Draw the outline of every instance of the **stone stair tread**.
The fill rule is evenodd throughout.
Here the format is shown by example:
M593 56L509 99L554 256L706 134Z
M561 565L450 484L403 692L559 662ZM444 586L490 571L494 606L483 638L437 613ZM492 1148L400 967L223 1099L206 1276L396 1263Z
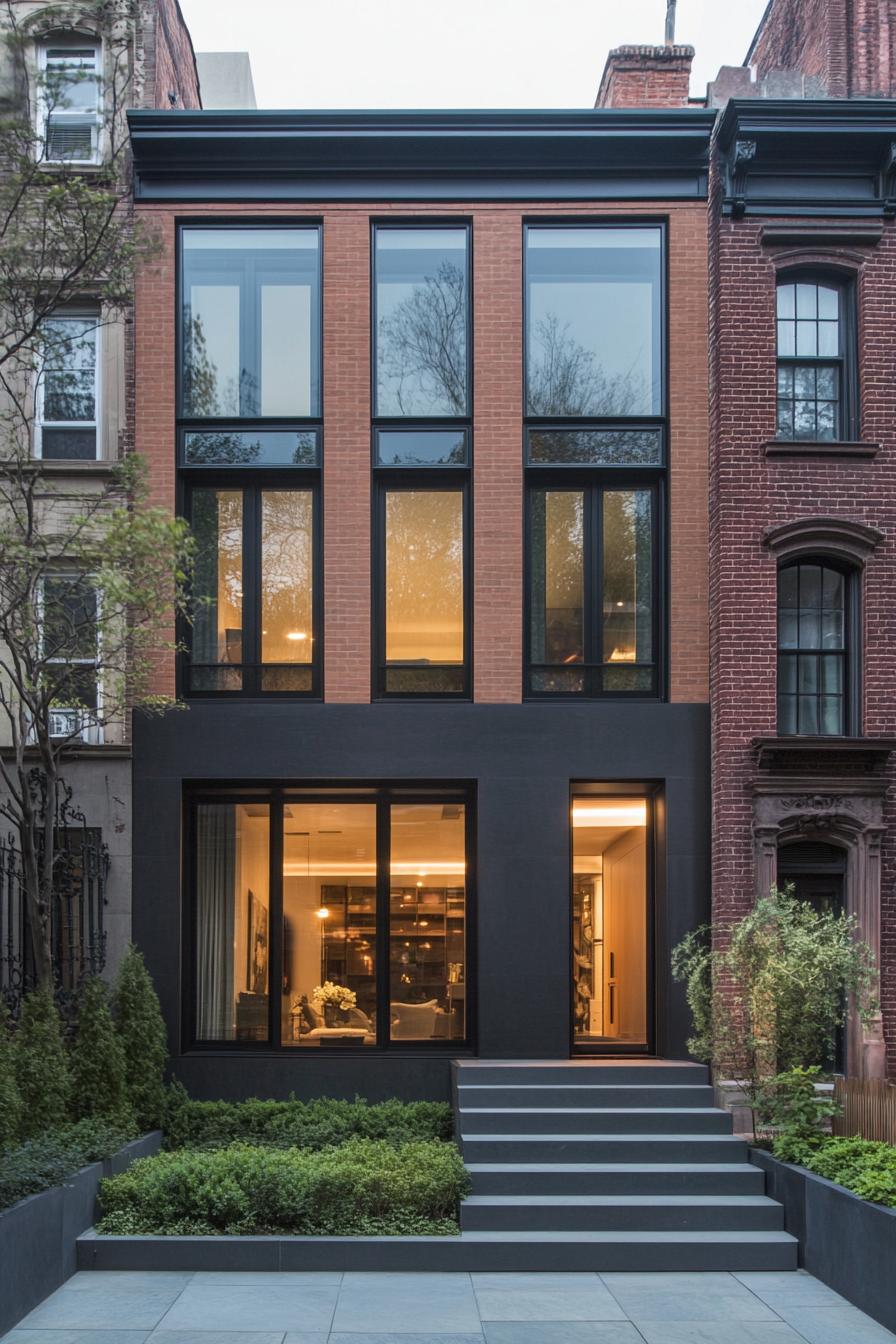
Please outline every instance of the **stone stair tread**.
M520 1089L550 1093L569 1091L580 1092L585 1091L601 1093L618 1092L621 1085L625 1090L649 1093L661 1093L665 1091L679 1091L688 1090L704 1092L710 1089L708 1084L688 1083L650 1083L600 1084L588 1082L556 1083L486 1083L462 1081L458 1085L462 1091L502 1091L514 1092Z
M755 1170L748 1162L701 1164L690 1163L517 1163L466 1163L467 1170L472 1173L501 1173L520 1172L593 1174L598 1173L682 1173L713 1173L724 1175L745 1173L750 1174Z
M577 1195L554 1194L544 1195L488 1195L470 1195L463 1201L463 1206L499 1206L522 1207L534 1206L591 1207L685 1207L696 1206L712 1208L723 1207L776 1207L776 1201L764 1195Z
M568 1114L572 1118L593 1114L603 1117L614 1115L620 1116L654 1114L658 1116L668 1115L676 1117L695 1115L724 1115L724 1111L717 1107L677 1107L673 1108L653 1107L607 1107L597 1108L575 1107L536 1107L524 1106L502 1107L475 1107L461 1105L459 1109L461 1116L470 1114L499 1116L507 1114Z
M583 1141L607 1144L615 1142L626 1143L643 1143L652 1141L666 1143L691 1143L704 1144L708 1142L742 1146L745 1140L740 1136L732 1134L644 1133L597 1133L573 1131L569 1132L514 1133L492 1132L460 1134L463 1143L488 1142L508 1142L515 1143L548 1142L555 1144L572 1141Z
M633 1244L656 1243L668 1245L681 1244L756 1244L796 1246L796 1238L785 1232L773 1231L592 1231L579 1230L555 1231L538 1229L530 1231L464 1231L459 1235L462 1241L517 1242L550 1241L555 1242L610 1244Z

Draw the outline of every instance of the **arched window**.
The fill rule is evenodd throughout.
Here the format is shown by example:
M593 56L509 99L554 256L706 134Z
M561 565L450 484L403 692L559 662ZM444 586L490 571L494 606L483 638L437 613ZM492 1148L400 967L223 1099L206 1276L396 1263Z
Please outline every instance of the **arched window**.
M776 299L777 333L777 436L779 440L834 441L849 438L852 432L852 407L855 399L851 392L854 361L851 356L851 324L848 320L848 286L831 279L791 277L778 281Z
M40 43L38 50L39 77L38 132L43 142L43 156L47 162L98 162L101 115L101 45L96 37L76 32L48 34Z
M856 591L857 579L855 572L824 559L809 558L785 565L778 573L778 655L777 682L778 730L780 734L836 736L856 731L856 676L852 668L854 645Z

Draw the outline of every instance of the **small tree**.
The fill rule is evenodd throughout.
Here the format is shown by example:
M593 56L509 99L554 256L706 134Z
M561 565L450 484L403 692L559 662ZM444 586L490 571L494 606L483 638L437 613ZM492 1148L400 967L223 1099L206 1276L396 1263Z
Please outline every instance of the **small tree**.
M13 1056L16 1083L21 1101L21 1136L28 1138L67 1121L70 1093L70 1080L60 1018L50 989L40 987L25 997L14 1041Z
M113 996L113 1010L115 1022L124 1057L126 1086L140 1129L157 1128L162 1122L166 1102L165 1069L168 1055L167 1034L158 999L142 955L136 947L130 944L120 965Z
M751 911L734 924L706 926L686 936L672 953L673 976L684 983L695 1030L688 1044L693 1055L731 1073L742 1082L755 1112L764 1080L788 1071L822 1066L834 1052L837 1031L845 1021L850 994L864 1020L876 1010L873 994L877 979L872 951L858 937L855 916L822 911L795 898L791 885L759 899Z
M106 1120L128 1132L135 1128L134 1111L128 1095L124 1050L115 1029L110 1011L106 986L99 977L91 977L84 981L77 1021L77 1035L71 1054L71 1071L73 1102L79 1118L93 1117Z
M15 1142L19 1136L21 1120L21 1100L16 1082L13 1057L13 1050L8 1011L4 1002L0 998L0 1149Z

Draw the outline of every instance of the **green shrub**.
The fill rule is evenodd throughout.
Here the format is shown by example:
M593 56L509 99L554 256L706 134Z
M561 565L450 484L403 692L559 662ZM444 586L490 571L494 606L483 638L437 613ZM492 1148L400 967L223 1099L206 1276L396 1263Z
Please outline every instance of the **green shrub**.
M0 998L0 1149L16 1142L19 1136L21 1120L21 1100L16 1082L13 1058L13 1047L10 1033L9 1016L5 1003Z
M70 1093L70 1080L59 1015L51 993L42 989L28 994L24 999L19 1024L14 1038L13 1057L16 1083L21 1101L21 1133L25 1139L66 1122Z
M456 1234L457 1205L469 1189L469 1178L454 1145L437 1141L412 1142L397 1146L384 1140L352 1138L339 1147L310 1151L243 1144L212 1150L180 1150L137 1161L125 1173L102 1182L100 1194L102 1217L97 1227L104 1234L207 1235L211 1234L284 1235Z
M864 1199L896 1208L896 1147L886 1143L856 1138L836 1138L828 1140L814 1151L806 1153L801 1164L817 1174L849 1189Z
M113 1016L124 1056L126 1085L139 1128L145 1130L159 1127L162 1123L166 1100L164 1076L168 1055L166 1030L158 999L141 953L130 944L120 965L113 994Z
M5 1151L0 1166L0 1208L4 1208L27 1196L57 1185L85 1165L111 1155L121 1148L129 1136L110 1124L91 1120L83 1120L77 1123L58 1127Z
M126 1085L124 1052L111 1017L106 986L98 977L90 977L84 982L77 1021L77 1035L71 1054L72 1099L79 1118L103 1118L127 1132L135 1132L136 1124Z
M168 1148L220 1146L240 1141L276 1146L318 1150L343 1143L354 1137L381 1140L397 1145L417 1140L449 1140L453 1133L453 1116L448 1103L388 1101L372 1104L358 1098L352 1101L321 1098L309 1101L266 1101L255 1099L234 1103L219 1101L190 1101L183 1089L172 1089L165 1128Z
M803 1163L805 1156L820 1145L825 1138L824 1121L840 1113L841 1107L831 1096L817 1093L814 1088L820 1077L820 1069L814 1067L809 1069L796 1068L777 1075L761 1085L757 1095L757 1115L762 1124L774 1129L773 1147L774 1155L786 1161Z

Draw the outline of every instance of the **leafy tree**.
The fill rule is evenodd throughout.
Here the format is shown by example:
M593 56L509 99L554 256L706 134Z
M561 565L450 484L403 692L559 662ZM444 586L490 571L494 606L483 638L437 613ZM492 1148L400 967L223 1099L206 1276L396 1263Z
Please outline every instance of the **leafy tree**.
M125 1054L110 1013L107 988L99 977L90 977L84 981L77 1021L77 1034L71 1054L71 1071L73 1102L79 1118L102 1119L129 1131L135 1128L134 1110L128 1095Z
M51 913L57 862L55 805L64 761L83 737L119 730L133 704L159 710L168 702L150 693L152 667L172 641L173 618L184 611L191 550L186 525L151 504L138 459L129 456L104 478L92 477L74 492L69 478L43 470L32 450L39 388L51 389L63 412L73 412L85 394L76 370L99 328L122 320L132 300L135 266L153 251L152 239L135 224L131 207L125 109L130 101L139 0L100 0L43 7L37 14L8 0L0 12L0 59L13 94L0 107L0 725L8 749L0 758L0 816L12 826L21 855L22 877L37 984L52 984ZM68 159L48 161L46 141L34 123L32 108L41 105L47 113L66 105L79 74L32 75L34 19L55 31L91 29L101 40L104 57L102 108L97 129L100 162L89 170ZM73 326L59 321L60 308L87 300L99 305L99 316ZM62 367L72 376L49 377Z
M51 991L44 986L25 996L18 1026L14 1039L13 1056L16 1083L21 1101L21 1134L26 1139L66 1122L70 1095L70 1078L60 1019Z
M0 998L0 1149L15 1142L19 1135L21 1120L21 1099L16 1081L8 1010Z
M434 273L413 286L410 294L379 320L377 337L380 362L379 413L464 415L467 407L466 382L467 363L466 288L463 268L450 261L441 261Z
M113 996L114 1019L124 1058L126 1088L139 1126L143 1130L161 1126L166 1105L165 1070L168 1055L167 1034L158 999L142 955L132 944L127 950L119 968Z
M750 1104L756 1112L764 1082L775 1075L823 1065L833 1054L837 1030L845 1023L848 997L853 996L864 1021L874 1014L877 976L872 951L858 938L856 917L820 910L795 898L792 884L783 890L773 887L767 897L760 898L748 914L732 924L707 926L687 935L672 953L673 976L684 983L695 1030L688 1044L693 1055L729 1072L744 1084Z

